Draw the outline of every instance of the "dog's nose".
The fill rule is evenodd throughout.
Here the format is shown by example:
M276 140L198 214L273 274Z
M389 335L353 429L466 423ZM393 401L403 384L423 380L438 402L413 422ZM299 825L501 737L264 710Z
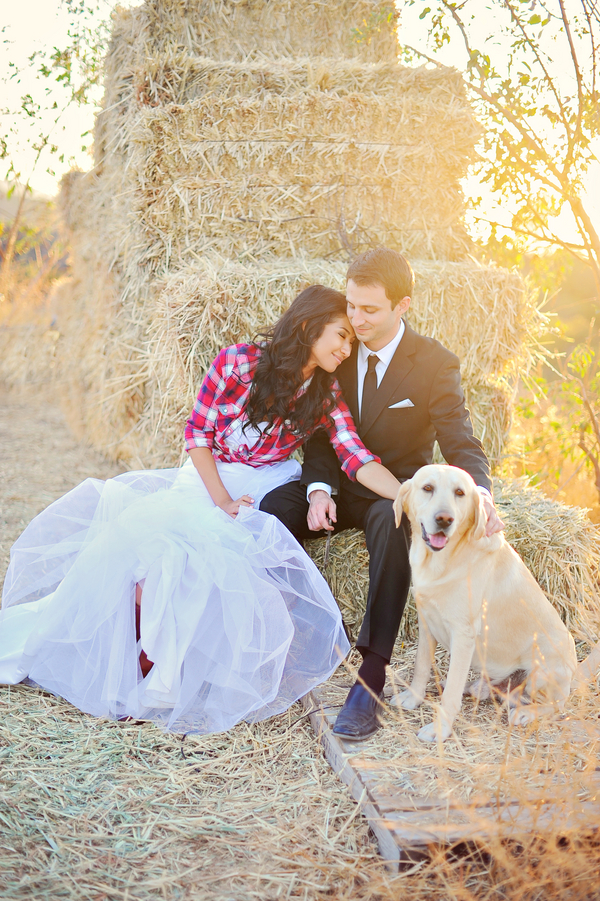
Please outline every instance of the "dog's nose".
M454 517L448 513L444 512L439 512L435 517L435 521L437 525L440 529L446 529L454 522Z

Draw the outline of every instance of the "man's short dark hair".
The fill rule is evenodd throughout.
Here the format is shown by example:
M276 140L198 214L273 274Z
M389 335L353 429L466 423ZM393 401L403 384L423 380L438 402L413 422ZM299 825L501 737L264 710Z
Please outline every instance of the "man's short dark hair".
M408 261L398 252L384 247L379 247L364 252L351 263L347 272L347 280L351 279L356 284L360 286L369 286L380 284L384 287L386 295L390 301L393 309L405 296L412 297L414 285L414 273Z

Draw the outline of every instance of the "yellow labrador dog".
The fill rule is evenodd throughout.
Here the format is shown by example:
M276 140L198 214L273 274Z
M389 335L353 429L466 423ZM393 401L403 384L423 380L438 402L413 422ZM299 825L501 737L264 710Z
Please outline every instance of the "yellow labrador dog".
M519 670L526 672L525 688L509 694L511 724L525 724L539 716L564 707L577 664L573 638L527 568L501 533L485 537L486 516L480 494L471 476L457 467L442 465L426 465L401 486L394 505L397 526L404 509L410 521L412 532L410 560L418 614L419 634L414 675L409 689L394 697L391 703L413 710L423 702L437 642L451 653L448 674L436 720L420 730L418 737L424 741L446 740L460 707L470 668L482 676L466 689L480 698L489 697L491 686L497 685Z

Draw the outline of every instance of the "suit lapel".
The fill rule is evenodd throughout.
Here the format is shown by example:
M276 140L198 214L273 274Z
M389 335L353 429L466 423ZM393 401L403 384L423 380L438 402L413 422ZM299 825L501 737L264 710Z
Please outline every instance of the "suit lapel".
M363 416L359 430L361 437L365 436L373 424L386 407L395 391L414 366L413 358L416 348L414 333L406 324L405 332L395 353L378 388L373 402L368 410L363 412ZM354 377L355 381L354 396L358 396L356 386L357 381L356 366L356 361L354 367Z

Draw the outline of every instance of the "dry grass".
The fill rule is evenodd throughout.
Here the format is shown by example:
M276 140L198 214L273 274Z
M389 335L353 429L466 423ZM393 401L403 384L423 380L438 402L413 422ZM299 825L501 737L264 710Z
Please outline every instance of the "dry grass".
M5 770L2 789L2 893L4 898L199 899L353 898L368 901L409 898L417 901L489 899L591 899L596 897L600 845L594 838L594 822L587 833L563 822L541 835L526 830L519 842L504 842L497 836L468 847L461 843L432 850L432 856L397 876L387 873L358 809L323 759L316 740L298 707L273 721L250 727L243 724L226 734L199 738L163 734L153 726L109 723L85 716L59 700L31 688L2 689L1 754ZM484 783L489 787L485 798L512 790L525 771L535 772L538 784L553 798L567 779L575 795L598 785L590 776L599 744L591 741L570 745L552 740L561 733L556 723L512 740L502 749L496 713L480 709L475 717L467 710L457 730L457 738L440 750L421 746L414 737L418 716L405 723L389 716L377 742L362 749L388 764L390 782L408 789L473 799Z
M438 648L433 675L424 704L416 712L389 706L384 716L385 728L366 744L358 747L356 765L383 769L377 788L380 797L398 790L411 796L416 807L428 801L446 801L451 807L486 806L494 800L498 803L522 802L524 806L535 797L547 804L569 794L573 799L599 801L600 777L596 768L600 749L599 686L598 678L568 700L564 715L546 717L526 728L511 727L508 723L506 705L497 700L478 702L467 695L463 700L463 707L455 723L452 737L441 747L421 743L417 737L418 730L433 719L448 669L448 653ZM410 643L397 650L388 673L387 698L406 687L412 677L416 645ZM340 669L319 692L331 706L341 705L354 678L354 668L350 665L348 673ZM579 657L587 656L589 645L579 644Z
M380 870L365 824L355 820L356 809L322 759L310 730L297 707L275 721L251 727L242 724L227 734L197 738L165 734L151 725L124 725L91 719L60 700L24 686L0 691L3 713L0 737L5 774L2 788L3 898L232 898L282 897L296 884L292 897L311 897L338 884L343 892L352 884L360 857L368 867Z

